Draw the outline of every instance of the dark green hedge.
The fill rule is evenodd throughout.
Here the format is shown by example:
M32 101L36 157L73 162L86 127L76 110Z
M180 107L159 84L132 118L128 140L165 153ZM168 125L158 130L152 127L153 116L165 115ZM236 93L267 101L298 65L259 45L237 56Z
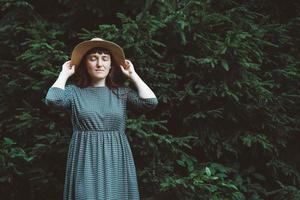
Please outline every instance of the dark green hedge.
M217 200L268 199L273 200L300 199L300 158L299 154L300 112L299 32L300 28L300 4L296 1L285 2L265 0L237 1L193 0L99 1L94 0L78 1L63 0L43 1L2 0L0 4L1 15L0 24L0 70L0 195L6 199L62 199L62 194L67 150L71 132L68 115L60 110L51 110L44 103L45 94L57 77L63 63L69 58L72 48L80 41L96 37L114 41L124 47L126 55L133 63L137 72L156 94L160 103L154 112L144 114L130 112L127 124L127 134L131 144L138 172L138 179L142 199L202 199Z

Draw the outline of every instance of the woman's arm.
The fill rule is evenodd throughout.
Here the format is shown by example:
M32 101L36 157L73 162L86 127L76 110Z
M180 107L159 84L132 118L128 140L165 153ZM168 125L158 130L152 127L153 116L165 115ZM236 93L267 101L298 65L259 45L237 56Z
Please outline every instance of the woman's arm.
M63 89L65 89L65 85L69 77L73 75L75 71L75 65L71 66L70 65L70 61L68 61L63 64L62 69L57 79L53 85L50 87L55 87Z
M127 64L126 68L121 65L121 69L125 75L131 79L131 80L135 85L138 91L138 92L130 88L127 88L128 92L127 100L127 104L130 109L148 111L155 109L158 104L158 102L157 98L154 93L149 87L139 76L135 71L132 63L128 60L126 60L126 64Z
M148 86L139 76L137 73L132 73L131 78L132 81L136 87L138 91L139 97L142 98L156 98L155 94L154 93Z
M129 60L125 60L127 66L125 67L124 67L121 65L120 67L123 73L128 77L129 77L136 87L138 91L139 97L144 99L147 98L156 98L155 94L154 93L149 87L139 76L136 72L135 73L134 67L131 61Z
M75 66L70 67L70 61L66 61L68 62L65 62L59 75L57 79L53 85L48 89L45 100L46 105L52 105L57 107L70 108L71 106L72 92L72 88L70 85L66 86L66 83L69 77L73 74L75 70Z
M62 88L60 89L65 89L65 86L67 81L69 77L65 74L61 72L60 73L57 79L51 87Z

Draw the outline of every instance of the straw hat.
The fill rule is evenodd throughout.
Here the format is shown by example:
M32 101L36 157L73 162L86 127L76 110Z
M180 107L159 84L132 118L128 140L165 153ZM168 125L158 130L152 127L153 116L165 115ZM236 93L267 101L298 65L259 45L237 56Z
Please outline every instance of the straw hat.
M75 46L75 47L72 52L71 59L71 65L74 65L78 66L80 64L81 60L86 53L91 49L95 47L100 47L109 50L117 64L125 66L125 55L123 50L120 46L115 43L105 40L104 40L101 38L93 38L90 40L84 41Z

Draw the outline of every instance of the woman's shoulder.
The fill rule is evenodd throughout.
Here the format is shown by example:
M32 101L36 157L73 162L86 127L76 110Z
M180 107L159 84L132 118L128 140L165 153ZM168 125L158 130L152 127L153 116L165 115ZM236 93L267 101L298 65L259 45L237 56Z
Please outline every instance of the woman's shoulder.
M124 86L117 86L119 87L111 88L111 90L118 93L119 94L121 94L125 92L126 90Z
M120 86L117 87L112 89L113 93L117 94L118 97L127 98L128 93L129 89L129 87L124 85Z
M69 94L73 94L78 92L80 88L76 85L72 83L68 84L66 84L65 89Z
M118 87L118 91L120 91L122 93L129 93L135 91L135 89L134 89L128 85L125 85Z
M128 86L122 85L120 86L119 86L116 88L115 89L122 91L127 89Z
M76 90L74 89L78 89L76 88L79 87L74 84L66 84L65 89L71 91Z

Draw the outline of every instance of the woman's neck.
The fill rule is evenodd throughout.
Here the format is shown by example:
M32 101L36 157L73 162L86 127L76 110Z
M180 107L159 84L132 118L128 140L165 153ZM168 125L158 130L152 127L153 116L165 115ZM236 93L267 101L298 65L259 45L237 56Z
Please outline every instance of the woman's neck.
M92 81L91 84L91 86L95 87L106 86L105 81L105 79L101 79L101 80Z

